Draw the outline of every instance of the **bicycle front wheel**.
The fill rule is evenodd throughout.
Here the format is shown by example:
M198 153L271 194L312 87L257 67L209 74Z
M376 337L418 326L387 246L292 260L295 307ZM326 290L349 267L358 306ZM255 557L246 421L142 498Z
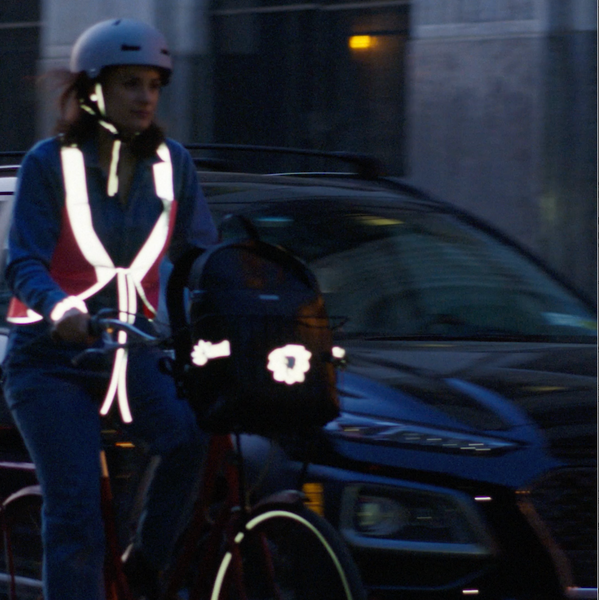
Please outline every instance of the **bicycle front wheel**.
M302 505L267 505L252 514L242 531L237 534L234 541L223 557L212 591L211 600L365 600L365 595L357 567L338 534L329 523Z

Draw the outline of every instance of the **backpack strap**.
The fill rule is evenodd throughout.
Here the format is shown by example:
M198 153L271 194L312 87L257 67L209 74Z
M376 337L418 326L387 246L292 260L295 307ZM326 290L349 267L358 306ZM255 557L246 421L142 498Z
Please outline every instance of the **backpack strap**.
M174 264L166 286L166 303L169 321L173 336L177 335L188 326L185 307L185 290L188 286L189 275L192 267L198 257L206 251L204 249L196 247L188 251L179 258Z

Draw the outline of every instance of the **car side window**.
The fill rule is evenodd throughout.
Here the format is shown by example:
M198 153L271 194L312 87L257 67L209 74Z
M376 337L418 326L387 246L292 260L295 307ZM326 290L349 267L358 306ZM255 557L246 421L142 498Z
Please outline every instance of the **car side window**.
M349 335L364 335L410 337L461 337L596 336L596 320L582 302L516 249L452 215L440 211L374 208L348 203L310 201L265 205L248 213L264 240L284 245L309 263L319 280L330 315L348 318L343 331Z

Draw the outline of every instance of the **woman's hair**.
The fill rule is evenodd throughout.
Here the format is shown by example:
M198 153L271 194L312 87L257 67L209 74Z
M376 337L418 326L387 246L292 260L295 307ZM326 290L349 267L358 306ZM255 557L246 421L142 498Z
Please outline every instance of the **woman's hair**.
M54 129L54 133L61 136L64 143L68 145L74 144L79 145L85 141L97 135L99 126L97 118L81 107L81 102L88 100L91 89L93 85L93 80L89 78L85 72L74 74L67 71L57 71L55 75L62 90L58 100L59 115ZM159 145L165 140L164 130L154 122L147 129L135 137L130 145L132 153L139 158L146 158L154 155Z

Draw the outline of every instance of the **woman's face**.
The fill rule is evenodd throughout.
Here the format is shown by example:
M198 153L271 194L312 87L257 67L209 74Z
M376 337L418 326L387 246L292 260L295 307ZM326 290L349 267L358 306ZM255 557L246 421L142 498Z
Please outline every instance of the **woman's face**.
M152 67L133 65L124 65L108 69L102 80L102 88L105 102L106 116L122 133L130 135L142 132L152 123L159 100L162 83L160 70Z

